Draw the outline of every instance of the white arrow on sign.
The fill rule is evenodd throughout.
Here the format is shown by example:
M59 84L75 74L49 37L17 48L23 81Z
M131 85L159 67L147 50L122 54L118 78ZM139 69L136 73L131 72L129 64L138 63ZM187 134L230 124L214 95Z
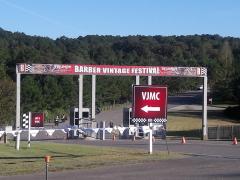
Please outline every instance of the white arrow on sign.
M143 107L140 109L147 113L151 111L151 112L156 111L160 111L160 107L151 107L147 105Z

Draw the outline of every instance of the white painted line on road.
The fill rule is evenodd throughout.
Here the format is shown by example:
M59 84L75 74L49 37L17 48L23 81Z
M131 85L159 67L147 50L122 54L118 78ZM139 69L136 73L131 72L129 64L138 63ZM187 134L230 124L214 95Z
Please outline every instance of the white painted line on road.
M204 154L192 153L178 152L179 153L184 155L193 156L206 157L221 158L230 159L234 159L239 160L240 158L240 156L228 156L218 155L214 155Z

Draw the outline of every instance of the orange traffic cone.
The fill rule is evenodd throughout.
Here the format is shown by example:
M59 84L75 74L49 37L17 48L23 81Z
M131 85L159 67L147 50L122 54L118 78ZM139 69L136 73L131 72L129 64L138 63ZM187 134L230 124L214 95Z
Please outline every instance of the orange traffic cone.
M186 144L186 141L184 136L183 135L181 142L182 144Z
M235 136L233 139L233 145L237 145L238 141L237 143L237 138Z

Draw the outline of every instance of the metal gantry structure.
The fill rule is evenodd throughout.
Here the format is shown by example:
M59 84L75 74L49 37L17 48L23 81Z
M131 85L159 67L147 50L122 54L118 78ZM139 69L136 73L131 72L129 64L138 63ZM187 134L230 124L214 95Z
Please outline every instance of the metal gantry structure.
M73 64L26 64L24 63L16 65L16 126L16 130L20 129L20 113L21 81L21 74L25 74L64 75L79 75L79 80L79 115L80 125L82 120L83 104L83 80L84 75L92 75L92 105L91 109L92 119L95 120L96 98L96 76L99 75L122 76L135 76L136 80L135 84L140 86L140 76L148 76L148 85L152 85L152 76L161 77L196 77L203 78L203 94L202 113L203 111L202 120L202 140L208 140L207 125L207 69L204 67L183 67L161 66L126 66L104 65L95 65Z

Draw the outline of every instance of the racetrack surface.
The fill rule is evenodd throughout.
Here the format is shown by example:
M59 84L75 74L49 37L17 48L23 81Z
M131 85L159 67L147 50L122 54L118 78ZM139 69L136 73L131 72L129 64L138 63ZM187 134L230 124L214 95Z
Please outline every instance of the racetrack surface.
M89 169L84 169L72 171L56 172L49 172L49 180L66 180L64 179L73 180L83 179L96 180L126 180L143 180L150 179L148 180L167 179L240 179L240 146L234 145L229 141L189 141L185 144L181 144L181 142L177 140L171 140L167 142L170 152L179 152L185 155L185 158L180 159L156 161L134 164L107 166ZM94 141L86 140L81 140L76 140L65 141L63 140L56 142L63 143L72 143L82 145L82 144L89 145L121 147L125 147L134 149L139 148L144 149L148 152L148 140L136 140L138 141L122 140L113 141L109 140L103 141L98 140ZM25 175L5 177L0 177L0 179L9 180L28 180L32 179L37 180L44 179L44 167L43 169L43 173L29 175ZM161 150L167 151L165 140L156 140L153 145L153 152Z

